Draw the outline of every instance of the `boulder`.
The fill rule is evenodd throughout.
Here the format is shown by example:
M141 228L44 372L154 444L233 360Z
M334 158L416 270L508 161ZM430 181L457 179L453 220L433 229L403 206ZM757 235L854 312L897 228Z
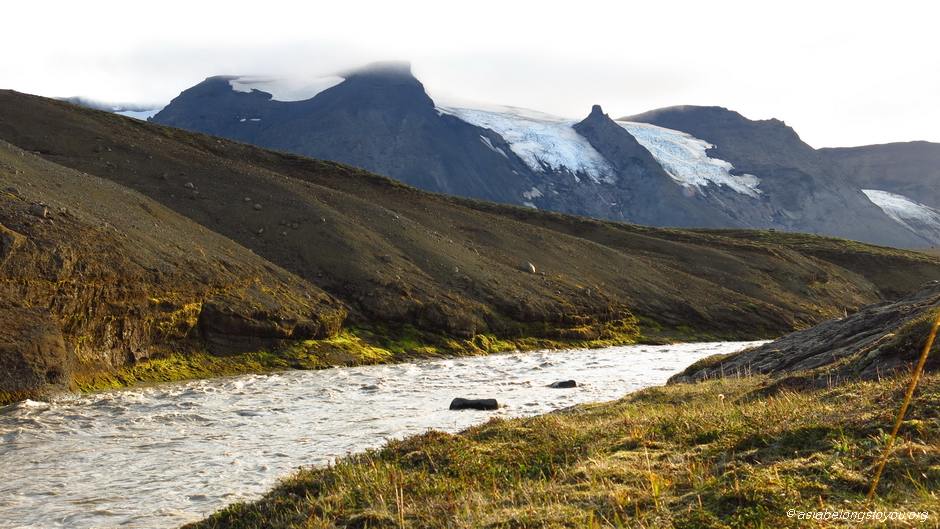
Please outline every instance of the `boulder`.
M495 410L499 408L499 405L496 399L474 399L454 398L450 404L449 410L465 410L469 409L476 410Z
M816 379L814 383L828 386L846 380L877 379L896 371L908 370L917 362L935 316L940 307L940 281L931 281L916 292L896 301L873 304L863 308L854 314L824 322L810 328L791 333L767 344L724 356L717 355L698 361L670 379L670 383L684 383L716 378L762 374L777 378L810 376ZM926 366L927 371L940 371L940 355L930 354ZM786 385L796 384L797 380L787 380ZM934 343L934 350L940 349L939 341Z
M577 387L577 382L574 380L563 380L561 381L557 381L552 383L547 387L558 389L573 388Z
M0 402L40 396L67 388L74 359L65 344L58 324L47 310L35 308L0 307L0 320L4 324L0 329Z
M42 204L33 204L28 209L29 213L35 216L42 218L48 218L48 209L46 205Z

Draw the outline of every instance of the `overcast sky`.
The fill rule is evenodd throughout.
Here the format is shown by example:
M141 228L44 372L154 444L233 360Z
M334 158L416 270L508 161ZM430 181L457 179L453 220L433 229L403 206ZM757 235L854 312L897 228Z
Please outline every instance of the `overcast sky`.
M795 127L805 141L816 147L866 144L921 139L940 142L940 11L935 2L740 1L551 1L489 0L423 2L334 0L329 2L264 0L215 2L164 0L158 2L62 1L5 2L0 44L0 87L49 96L85 96L106 101L164 103L189 86L214 74L318 75L377 60L406 60L433 95L532 108L569 117L583 117L596 102L615 117L676 104L722 105L755 119L776 117Z

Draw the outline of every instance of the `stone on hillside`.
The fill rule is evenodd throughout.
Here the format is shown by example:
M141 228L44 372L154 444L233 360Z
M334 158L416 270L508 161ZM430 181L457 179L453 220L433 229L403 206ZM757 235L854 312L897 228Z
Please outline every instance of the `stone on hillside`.
M29 207L28 212L33 215L42 218L48 218L48 209L46 205L42 204L33 204Z

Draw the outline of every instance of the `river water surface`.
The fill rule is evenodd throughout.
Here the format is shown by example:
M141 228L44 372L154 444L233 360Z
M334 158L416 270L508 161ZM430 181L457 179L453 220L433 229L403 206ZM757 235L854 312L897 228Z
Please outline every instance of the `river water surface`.
M430 428L457 431L495 416L512 417L544 413L580 403L616 399L631 391L665 382L666 378L704 356L735 351L754 344L718 342L661 346L634 346L589 350L517 353L390 365L253 375L161 385L40 402L28 401L0 409L0 528L170 528L198 519L234 501L254 499L299 465L322 465L348 453L379 446L389 439L423 432ZM504 407L495 412L447 411L451 398L458 397L496 397ZM546 385L561 379L576 379L580 385L573 389L549 389Z

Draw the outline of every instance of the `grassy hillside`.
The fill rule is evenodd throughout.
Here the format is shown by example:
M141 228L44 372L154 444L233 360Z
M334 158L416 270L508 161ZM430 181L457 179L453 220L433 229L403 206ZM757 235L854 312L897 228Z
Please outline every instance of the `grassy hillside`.
M937 527L940 483L940 378L934 375L924 379L881 485L879 499L869 510L864 501L870 477L906 382L906 378L854 383L807 392L781 391L763 398L763 378L729 379L648 389L616 402L584 406L567 411L524 420L496 420L456 435L435 432L391 443L384 449L340 460L331 467L299 471L258 502L237 504L187 528L196 529L367 528L453 528L624 527L697 529L885 526L872 523L821 523L786 516L788 511L929 511L929 520L887 524L891 527Z
M178 353L202 350L207 343L219 343L243 351L272 347L279 343L326 338L337 334L347 312L340 302L315 286L270 263L237 244L177 214L146 197L114 183L59 166L0 142L0 329L0 403L35 394L52 386L66 387L99 372Z
M0 193L0 227L14 234L5 239L34 241L35 256L60 266L45 295L25 295L20 287L32 274L24 253L0 268L1 307L47 313L42 328L61 329L65 358L96 350L98 356L87 362L108 372L83 384L85 388L253 370L383 361L436 354L481 353L508 348L606 344L677 339L752 338L776 336L898 294L940 274L940 258L833 239L767 232L710 232L644 228L429 194L355 168L279 153L9 91L0 91L0 139L11 143L0 171L0 188L17 188L17 193ZM269 273L294 286L284 307L242 302L203 287L236 280L265 282ZM171 306L189 311L175 321L175 333L155 334L141 299L162 306L168 288L175 292ZM70 290L69 285L84 286L83 270L72 263L86 263L123 278L113 302L108 290ZM73 331L73 315L97 311L93 332ZM88 227L69 224L62 208L85 212ZM28 211L44 202L51 215L37 223ZM15 338L10 350L19 357L31 338ZM137 288L134 304L120 296ZM71 248L71 260L61 261L62 248ZM141 365L142 359L162 359L168 362ZM170 228L152 215L174 219ZM248 359L245 353L268 351ZM133 341L141 332L150 338Z

